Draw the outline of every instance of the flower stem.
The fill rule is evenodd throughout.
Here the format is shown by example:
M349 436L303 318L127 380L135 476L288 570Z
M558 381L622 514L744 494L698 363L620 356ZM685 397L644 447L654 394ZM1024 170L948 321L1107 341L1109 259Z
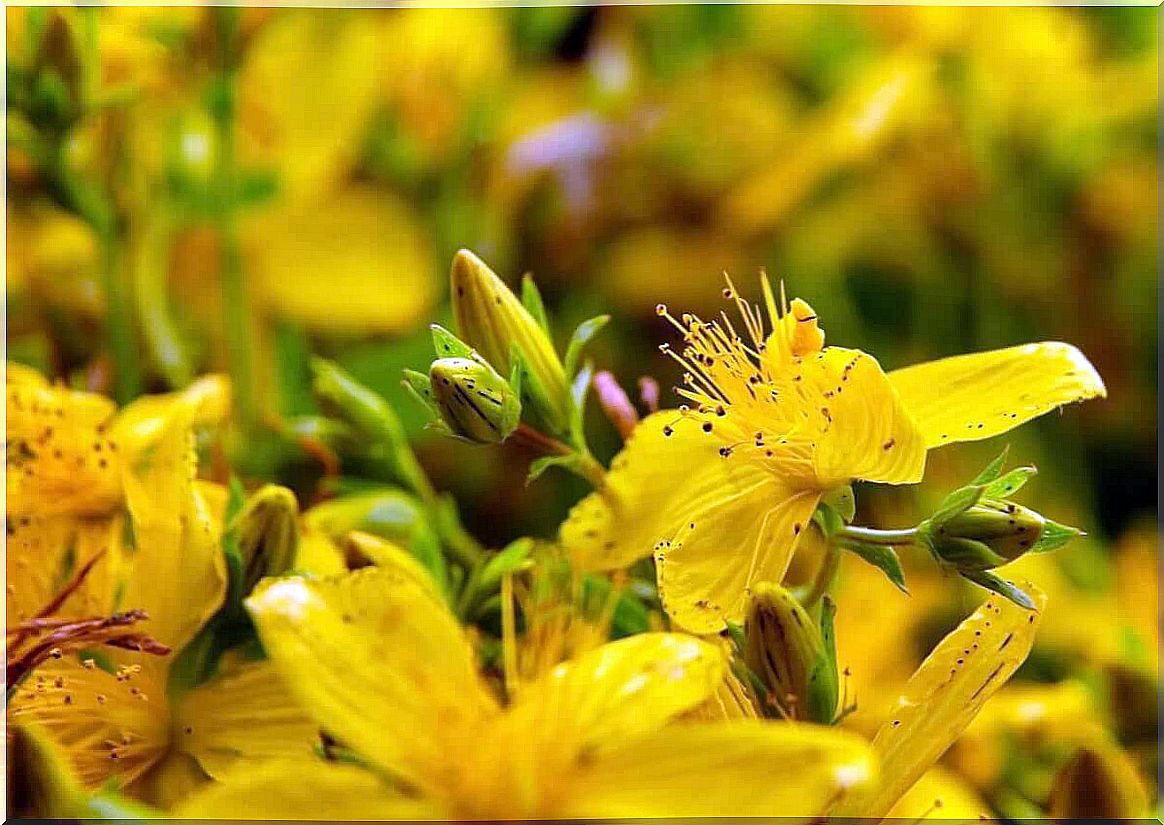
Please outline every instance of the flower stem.
M235 9L216 9L215 20L219 45L215 98L211 108L217 134L217 149L213 171L214 189L217 201L216 213L221 249L222 297L229 363L237 419L244 430L250 429L258 420L253 347L251 337L252 311L242 261L242 255L236 219L236 170L234 137L235 129L235 79L237 14Z
M544 455L576 456L576 464L571 468L588 480L596 489L604 483L606 469L586 450L578 450L522 422L510 437L515 442Z
M902 545L915 543L918 539L919 532L917 527L895 530L881 530L850 525L842 525L835 530L832 536L834 540L849 540L882 545Z
M838 570L841 556L841 545L832 540L827 543L826 554L808 592L800 601L806 610L811 610L820 600L830 588Z

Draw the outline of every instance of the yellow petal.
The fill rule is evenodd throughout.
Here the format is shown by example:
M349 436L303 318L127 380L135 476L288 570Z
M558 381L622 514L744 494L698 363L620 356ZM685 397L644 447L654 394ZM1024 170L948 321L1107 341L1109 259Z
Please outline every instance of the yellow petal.
M810 422L816 425L814 465L818 484L825 489L856 479L895 484L919 482L924 472L925 448L923 436L876 360L859 350L830 347L819 354L805 359L801 368L800 392Z
M736 816L765 816L808 820L822 815L838 797L873 780L876 763L869 745L853 734L836 729L790 723L742 722L676 725L629 744L576 773L560 815L573 818Z
M71 593L53 614L58 617L84 618L107 615L114 611L117 580L124 561L120 542L124 521L121 515L110 517L79 518L67 516L46 517L34 516L9 518L6 560L7 584L6 614L9 626L38 614L98 554L105 554L88 572L79 587Z
M293 568L294 571L323 577L339 575L347 571L344 554L332 539L322 531L303 524L301 528L300 536Z
M655 544L676 531L685 517L686 497L729 490L731 467L718 456L716 443L693 427L674 427L678 415L674 412L659 412L641 421L612 462L601 489L587 496L573 508L560 530L560 542L575 564L585 570L619 569L652 554Z
M319 739L319 729L288 691L275 667L268 660L235 664L212 680L199 686L182 696L175 710L175 733L178 747L196 758L204 771L218 780L240 760L248 763L277 758L310 758Z
M964 731L988 699L1004 684L1028 656L1047 598L1028 582L1021 585L1037 604L1036 611L1028 611L995 594L939 643L911 677L890 718L881 727L872 743L881 761L883 782L873 793L848 799L832 812L835 816L881 817L906 793Z
M181 804L172 814L177 819L294 821L329 820L412 820L445 818L440 810L424 800L411 799L394 792L370 771L353 766L316 760L280 760L266 763L258 768L247 766L227 777L226 781L210 785Z
M160 659L116 652L108 658L123 668L116 674L107 672L90 661L88 665L71 656L41 666L17 689L8 706L9 717L15 722L28 719L38 724L56 741L67 756L80 781L89 789L96 790L111 779L128 786L141 778L163 755L169 742L170 731L165 689L165 663Z
M1093 366L1077 348L1061 342L1043 342L931 361L891 372L889 377L906 407L923 432L928 447L987 438L1003 433L1065 404L1107 395L1104 384Z
M420 785L432 778L447 748L496 707L477 676L474 653L457 621L415 577L392 567L369 567L335 579L312 581L297 576L261 583L247 603L267 653L279 669L289 689L325 731L376 764Z
M379 50L377 27L371 14L352 10L324 17L303 9L285 13L261 28L253 43L249 45L240 75L239 136L241 158L250 166L276 169L282 197L295 202L309 200L329 191L356 161L363 145L362 137L376 102L379 79L373 70ZM312 72L303 72L303 55L312 55Z
M357 332L398 332L413 329L422 322L436 297L438 267L429 239L408 204L384 192L352 187L320 203L314 202L283 211L256 224L253 271L260 297L271 309L317 329Z
M698 705L713 693L725 674L726 660L719 648L690 636L673 633L644 633L602 645L576 659L559 665L543 678L521 690L510 713L515 725L528 725L527 737L553 745L553 751L570 752L569 744L592 753L609 750L628 738L653 732L674 717Z
M120 462L115 441L107 431L116 410L114 404L102 396L50 386L34 371L27 368L15 369L10 365L6 381L6 513L11 520L31 516L53 516L63 514L108 515L121 503Z
M127 504L132 518L134 549L122 603L125 607L146 609L150 619L144 631L179 651L217 610L226 592L226 571L221 546L221 514L212 513L195 483L196 461L192 424L196 409L183 403L174 403L161 418L129 416L126 426L134 430L136 442L125 477Z
M725 621L741 621L745 612L750 584L760 580L780 582L821 495L813 490L795 491L780 483L766 468L718 457L714 461L732 470L730 486L716 490L688 490L685 483L682 490L693 495L680 501L684 521L656 553L659 594L663 607L676 624L696 635L721 631Z
M994 819L991 809L965 781L955 774L940 767L935 767L927 771L909 791L893 806L888 815L888 819L901 820L935 819L964 821L964 822Z

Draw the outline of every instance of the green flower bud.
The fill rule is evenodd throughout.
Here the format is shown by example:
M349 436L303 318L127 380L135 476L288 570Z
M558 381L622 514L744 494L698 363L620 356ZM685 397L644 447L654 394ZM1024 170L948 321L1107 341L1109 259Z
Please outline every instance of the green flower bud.
M454 434L478 443L499 443L514 432L520 422L521 404L509 383L481 358L452 357L438 359L431 364L429 375L433 399L442 419Z
M922 533L936 557L962 571L981 571L1004 565L1022 556L1037 544L1046 526L1046 521L1041 515L1025 507L1011 502L992 500L981 501L945 519L927 521L921 525Z
M520 360L523 394L549 430L555 433L562 433L568 425L570 405L569 384L563 364L556 352L545 328L491 269L472 252L461 250L455 255L451 272L452 304L459 335L502 374L511 375L516 360Z
M281 575L291 569L297 551L299 509L294 494L286 488L268 483L248 498L236 521L238 544L243 566L243 592L248 593L262 578Z
M833 605L827 598L822 604L822 616L819 626L791 593L778 585L761 583L754 587L744 629L744 661L768 695L763 705L780 717L829 724L835 720L838 697L838 681L835 657L831 642Z

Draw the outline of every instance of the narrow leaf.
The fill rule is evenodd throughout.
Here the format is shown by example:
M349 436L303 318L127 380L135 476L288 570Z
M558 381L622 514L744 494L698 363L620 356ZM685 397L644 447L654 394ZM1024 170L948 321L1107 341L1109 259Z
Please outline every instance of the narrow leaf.
M937 508L930 521L935 524L940 524L967 510L982 498L984 486L966 486L958 489L946 496Z
M1037 474L1037 469L1031 465L1015 469L987 484L981 497L989 499L1003 499L1008 498L1017 492L1033 477Z
M1064 545L1073 538L1085 536L1086 532L1067 525L1062 525L1047 518L1041 537L1028 552L1035 553L1043 553L1053 551Z
M983 485L995 481L1000 476L1001 471L1009 452L1009 445L1007 445L997 457L993 460L971 481L969 486Z
M550 336L550 330L542 298L532 275L528 273L522 279L522 304L546 334Z
M1036 606L1034 602L1027 593L1014 584L988 571L961 572L965 578L1006 598L1017 605L1028 610L1034 610Z
M432 332L434 348L438 358L457 357L470 357L474 350L453 334L438 324L431 324L430 328Z
M854 541L843 543L845 549L852 551L868 563L881 570L893 584L903 592L908 593L900 560L893 548L888 546Z
M498 585L505 574L518 572L531 566L533 561L528 558L534 547L533 539L523 537L512 542L490 559L482 570L478 585L479 589L484 592L489 592Z
M550 467L558 466L576 473L580 457L574 453L567 455L557 455L541 457L531 462L526 480L527 486L542 475Z
M403 375L402 386L426 409L435 416L439 417L439 412L432 391L430 379L422 373L409 369L403 369Z
M610 315L600 315L583 322L575 330L568 345L564 361L564 368L567 376L573 376L583 349L586 345L610 320Z

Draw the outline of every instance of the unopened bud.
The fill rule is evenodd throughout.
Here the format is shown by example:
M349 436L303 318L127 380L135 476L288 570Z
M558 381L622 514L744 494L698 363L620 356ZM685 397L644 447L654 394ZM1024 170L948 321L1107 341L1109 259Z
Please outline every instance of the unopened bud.
M760 681L768 696L764 709L785 718L831 724L836 714L838 683L835 658L822 627L831 635L832 603L826 600L822 607L822 624L818 625L794 596L779 585L761 583L754 587L744 630L744 657L746 665Z
M281 575L292 568L297 553L299 509L294 494L286 488L268 483L248 498L236 521L239 550L243 565L243 592L248 593L262 578Z
M472 252L461 250L455 255L451 272L452 303L459 336L504 375L512 374L515 358L520 357L524 363L522 389L549 430L560 432L566 428L569 415L569 389L564 367L546 331L500 278Z
M945 520L923 523L922 532L934 553L939 559L963 571L988 570L1011 562L1028 552L1039 540L1047 524L1041 514L1009 501L981 500L976 504Z
M433 399L441 417L455 435L480 443L498 443L514 432L520 422L521 404L508 382L483 360L471 358L455 357L438 359L432 363L429 373Z

